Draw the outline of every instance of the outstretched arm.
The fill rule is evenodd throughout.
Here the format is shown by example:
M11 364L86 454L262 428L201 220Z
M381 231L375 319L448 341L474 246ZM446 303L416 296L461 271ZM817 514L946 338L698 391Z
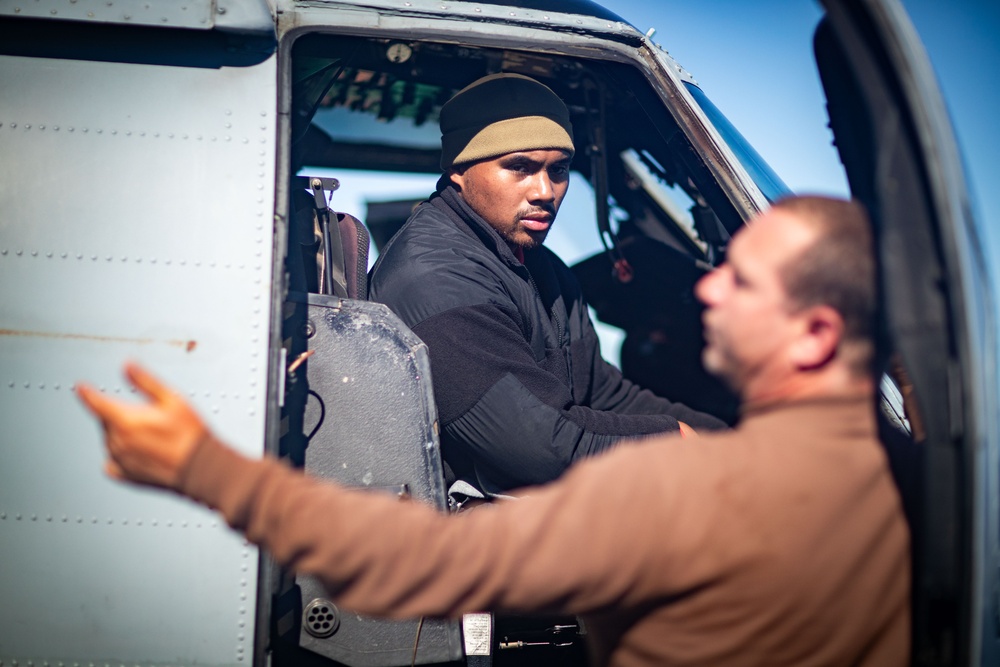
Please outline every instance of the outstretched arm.
M394 617L449 616L488 609L525 611L560 610L577 614L614 605L630 607L667 592L662 549L650 548L660 533L648 528L669 524L653 510L677 504L657 497L667 494L660 471L650 475L650 459L672 449L659 447L581 466L562 483L532 490L528 499L486 507L463 516L446 516L419 502L399 502L388 495L349 489L312 479L273 460L250 460L219 443L184 400L137 366L129 365L126 375L150 400L139 405L113 400L86 386L77 388L82 401L103 423L110 459L106 468L112 477L175 490L221 511L229 524L269 550L282 565L320 579L340 605L362 613Z

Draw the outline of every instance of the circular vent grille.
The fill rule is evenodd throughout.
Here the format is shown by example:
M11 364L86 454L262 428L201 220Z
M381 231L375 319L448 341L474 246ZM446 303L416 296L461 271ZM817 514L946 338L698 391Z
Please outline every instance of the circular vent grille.
M308 604L303 611L303 625L308 633L318 638L325 638L330 636L339 628L339 612L335 605L324 599L317 598Z

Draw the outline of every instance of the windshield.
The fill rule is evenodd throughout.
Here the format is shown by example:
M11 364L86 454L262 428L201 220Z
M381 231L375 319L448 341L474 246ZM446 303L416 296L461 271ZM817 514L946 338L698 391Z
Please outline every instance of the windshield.
M685 85L725 141L734 152L737 158L760 189L769 202L773 202L781 197L792 194L791 190L714 104L697 85L685 81Z

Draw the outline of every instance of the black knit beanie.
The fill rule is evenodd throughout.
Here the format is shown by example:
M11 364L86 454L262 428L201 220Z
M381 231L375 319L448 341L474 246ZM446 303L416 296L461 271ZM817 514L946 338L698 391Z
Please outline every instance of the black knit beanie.
M456 165L487 159L514 152L544 149L562 149L573 153L572 130L568 109L561 99L546 86L535 80L519 74L503 73L489 75L474 82L457 93L442 107L440 114L442 141L441 169L446 170Z

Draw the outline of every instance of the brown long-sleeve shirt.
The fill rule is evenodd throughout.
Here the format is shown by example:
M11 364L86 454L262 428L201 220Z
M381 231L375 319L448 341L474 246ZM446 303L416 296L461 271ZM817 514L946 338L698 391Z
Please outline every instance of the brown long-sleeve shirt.
M528 490L524 499L482 507L465 515L445 516L426 506L312 480L274 461L252 461L210 440L200 445L184 473L182 491L222 511L229 523L269 550L279 562L322 580L337 603L361 613L394 617L451 616L478 610L558 610L585 616L595 662L616 665L905 665L909 651L909 536L896 491L876 435L870 396L758 407L747 412L736 430L698 439L654 438L578 464L556 483Z

